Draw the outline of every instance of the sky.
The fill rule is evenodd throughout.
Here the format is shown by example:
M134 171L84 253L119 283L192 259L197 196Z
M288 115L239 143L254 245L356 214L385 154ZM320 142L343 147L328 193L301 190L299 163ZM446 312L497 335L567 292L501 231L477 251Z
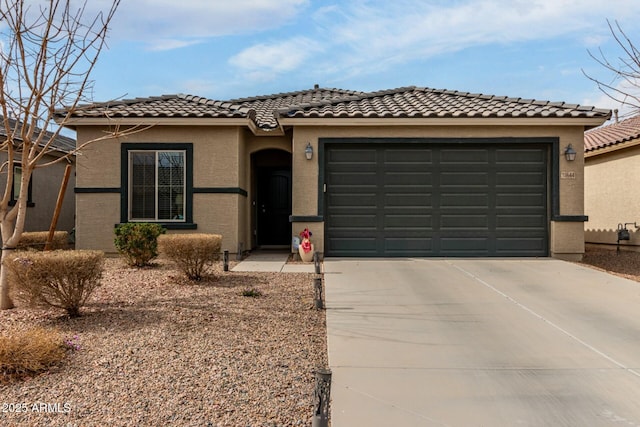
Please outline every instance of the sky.
M103 51L93 75L95 83L93 97L97 101L185 93L220 100L309 89L316 83L321 87L368 91L414 86L592 105L602 108L622 108L605 95L584 74L617 85L613 75L589 56L603 54L616 65L622 53L609 28L607 21L620 24L626 35L640 45L640 0L179 0L123 0L111 26L107 49ZM110 0L90 0L89 8L105 8Z

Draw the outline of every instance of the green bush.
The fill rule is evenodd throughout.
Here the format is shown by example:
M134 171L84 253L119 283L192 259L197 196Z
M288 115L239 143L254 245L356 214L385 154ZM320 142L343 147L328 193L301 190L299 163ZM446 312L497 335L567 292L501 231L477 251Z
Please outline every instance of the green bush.
M57 330L36 327L26 330L18 330L14 328L3 331L0 335L0 374L5 378L9 378L41 372L62 360L65 356L65 352L62 335Z
M103 270L104 252L87 250L67 251L58 250L49 252L39 252L29 251L19 252L5 260L4 268L7 268L13 297L34 306L50 306L65 309L71 317L79 316L80 309L99 285Z
M177 264L179 269L184 272L190 280L199 280L204 276L215 261L219 260L219 255L221 247L222 235L204 234L195 233L197 234L174 234L162 236L158 239L160 251Z
M49 231L44 231L42 232L24 232L21 237L17 249L27 249L44 250L45 245L48 237ZM68 249L69 235L67 231L56 231L54 234L50 250L64 249Z
M117 249L126 259L128 264L132 266L142 267L149 264L149 262L158 256L158 245L157 240L160 235L167 231L161 225L152 223L126 223L116 226L115 231L116 236L114 242Z

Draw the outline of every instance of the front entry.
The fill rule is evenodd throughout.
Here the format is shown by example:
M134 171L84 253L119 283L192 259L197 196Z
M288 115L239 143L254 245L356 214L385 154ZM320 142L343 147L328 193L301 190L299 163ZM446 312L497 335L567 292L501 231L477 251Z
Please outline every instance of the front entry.
M289 219L292 207L291 200L291 169L267 168L263 168L258 171L257 202L257 240L259 246L284 245L290 244L291 236L291 229Z
M292 176L291 153L283 150L273 149L265 149L252 154L252 186L255 196L253 200L253 213L252 222L255 235L254 246L262 247L287 246L291 245L291 225L289 220L292 210Z

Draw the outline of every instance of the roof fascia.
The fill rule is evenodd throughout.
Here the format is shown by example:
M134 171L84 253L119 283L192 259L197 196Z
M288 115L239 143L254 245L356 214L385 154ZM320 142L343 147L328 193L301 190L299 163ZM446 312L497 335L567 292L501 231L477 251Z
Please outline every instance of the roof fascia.
M64 126L75 129L79 126L115 126L119 125L126 126L235 126L248 127L255 136L281 136L285 134L284 129L280 123L276 129L264 129L257 126L252 120L244 118L195 118L191 117L187 118L112 118L84 117L82 118L72 118L65 122Z
M621 143L614 144L606 147L597 149L590 151L584 153L585 158L595 157L596 156L605 154L629 148L640 145L640 139L633 139L635 140L628 141Z
M282 117L278 119L281 126L449 126L453 125L458 126L585 126L598 126L605 122L606 118L501 118L489 117L467 118L286 118Z
M137 125L148 126L181 126L185 125L194 126L210 126L214 125L221 126L247 126L247 118L200 118L196 117L176 118L157 118L141 117L111 118L89 117L83 117L81 118L72 118L64 122L64 127L91 126L109 126L120 125L133 126Z

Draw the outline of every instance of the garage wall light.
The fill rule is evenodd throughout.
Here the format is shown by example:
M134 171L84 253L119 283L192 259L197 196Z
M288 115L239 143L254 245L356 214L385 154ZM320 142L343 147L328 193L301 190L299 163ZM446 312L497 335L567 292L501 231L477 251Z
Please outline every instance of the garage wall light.
M311 160L313 157L313 148L310 143L308 143L305 149L305 156L307 160Z
M574 161L576 158L577 152L573 149L572 144L569 144L566 148L564 154L567 161Z

